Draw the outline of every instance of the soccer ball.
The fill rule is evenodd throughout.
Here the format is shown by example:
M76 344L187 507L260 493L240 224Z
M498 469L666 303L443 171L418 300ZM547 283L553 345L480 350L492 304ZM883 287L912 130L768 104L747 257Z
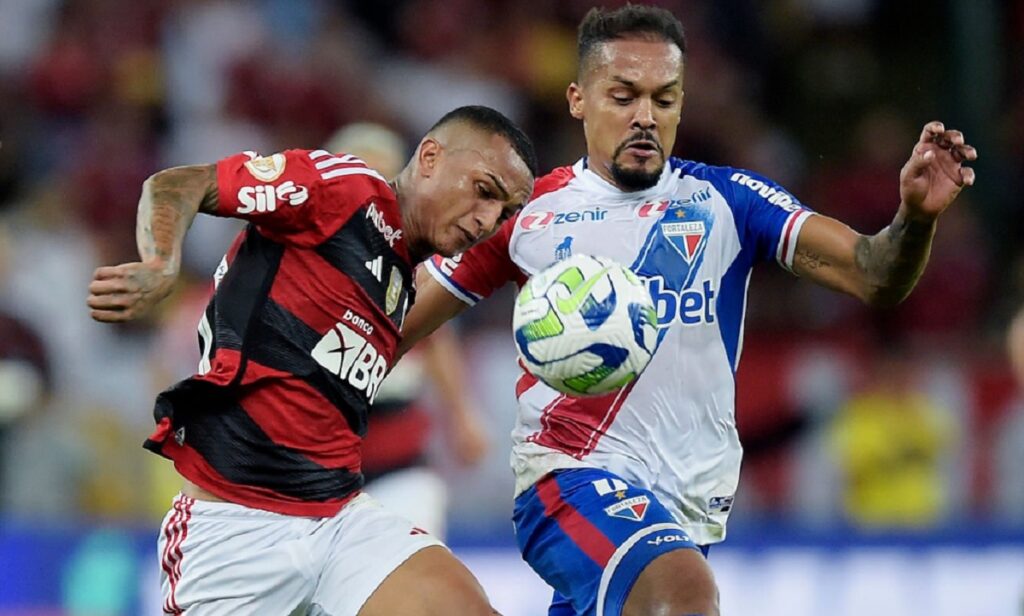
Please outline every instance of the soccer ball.
M599 395L619 389L636 379L648 364L657 345L657 317L648 289L629 269L607 258L576 254L549 267L530 278L517 295L513 316L514 337L520 361L530 372L552 388L571 395Z

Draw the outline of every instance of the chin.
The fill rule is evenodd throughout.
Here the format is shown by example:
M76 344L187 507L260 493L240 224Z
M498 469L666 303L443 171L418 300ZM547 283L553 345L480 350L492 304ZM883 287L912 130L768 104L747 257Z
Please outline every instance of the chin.
M664 167L664 160L659 158L650 160L643 164L627 166L616 164L612 167L612 174L618 184L629 190L641 190L653 187L659 180Z

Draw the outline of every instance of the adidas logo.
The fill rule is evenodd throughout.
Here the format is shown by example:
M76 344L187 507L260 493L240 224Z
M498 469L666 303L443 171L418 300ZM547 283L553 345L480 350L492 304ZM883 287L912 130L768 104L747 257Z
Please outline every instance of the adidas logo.
M379 256L364 263L366 267L379 281L382 281L383 256Z

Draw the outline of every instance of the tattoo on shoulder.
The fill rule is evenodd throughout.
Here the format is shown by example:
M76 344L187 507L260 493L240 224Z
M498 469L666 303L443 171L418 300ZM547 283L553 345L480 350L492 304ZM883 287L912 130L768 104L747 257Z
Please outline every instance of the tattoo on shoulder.
M832 264L825 259L822 255L812 251L804 249L798 249L796 252L796 258L799 264L805 268L811 270L822 268L830 267Z

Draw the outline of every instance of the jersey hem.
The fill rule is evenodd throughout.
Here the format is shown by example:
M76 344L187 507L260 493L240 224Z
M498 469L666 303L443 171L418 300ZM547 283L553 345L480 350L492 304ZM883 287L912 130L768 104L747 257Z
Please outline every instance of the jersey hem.
M172 456L176 471L184 478L214 495L228 502L247 507L284 515L300 517L334 517L347 504L360 494L362 490L357 490L338 499L328 502L293 502L277 500L271 497L240 493L231 489L234 485L212 481L184 457Z

